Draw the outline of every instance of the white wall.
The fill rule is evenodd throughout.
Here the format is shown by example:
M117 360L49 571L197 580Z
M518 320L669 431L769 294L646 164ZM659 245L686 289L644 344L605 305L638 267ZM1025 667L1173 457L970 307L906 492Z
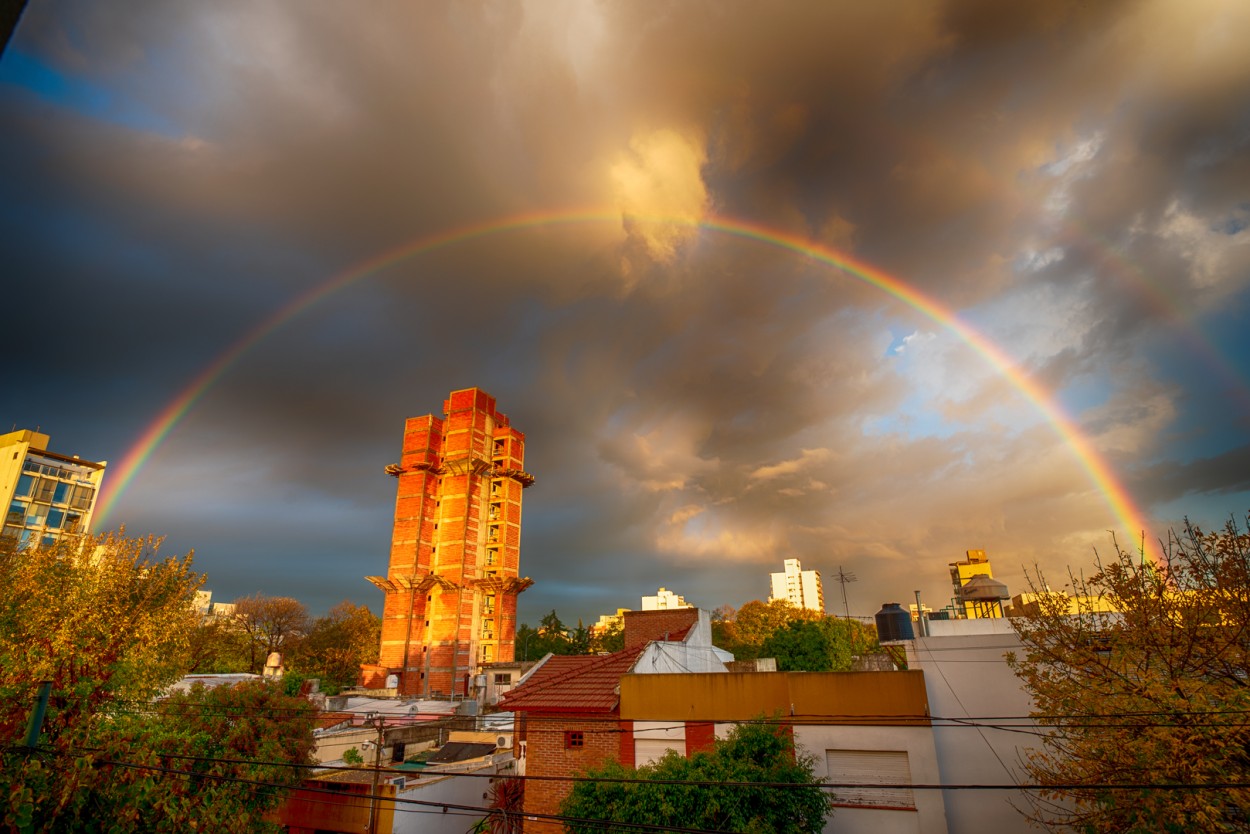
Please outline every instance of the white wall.
M938 784L940 777L934 741L929 727L903 727L816 725L796 725L794 731L796 746L814 758L815 776L822 781L828 780L825 757L825 750L897 751L906 753L913 785ZM824 828L827 834L946 834L948 830L942 790L913 790L916 811L837 807ZM979 828L951 830L974 832L992 830Z
M661 674L726 672L725 663L733 660L733 654L709 645L700 646L684 643L655 641L649 644L630 671L640 674Z
M924 672L931 714L935 719L933 734L943 784L1016 784L1029 782L1019 765L1025 750L1041 746L1040 738L1030 733L982 726L961 726L935 720L939 718L986 719L1019 725L1031 731L1034 723L1027 717L1032 707L1029 696L1004 660L1008 651L1020 652L1021 646L1008 620L1002 619L932 621L933 631L939 635L906 642L909 667ZM996 834L1013 834L1038 831L1011 805L1027 808L1027 797L1020 791L944 790L947 816L951 832L992 832Z
M417 800L430 803L444 803L485 808L489 802L484 796L490 791L490 780L476 776L461 776L449 775L442 777L421 777L396 795L398 800ZM460 811L449 809L445 814L440 807L396 802L393 834L464 834L471 829L476 821L484 818L485 814ZM490 765L476 772L487 773L496 766ZM500 775L512 775L510 770ZM510 767L511 762L500 767Z

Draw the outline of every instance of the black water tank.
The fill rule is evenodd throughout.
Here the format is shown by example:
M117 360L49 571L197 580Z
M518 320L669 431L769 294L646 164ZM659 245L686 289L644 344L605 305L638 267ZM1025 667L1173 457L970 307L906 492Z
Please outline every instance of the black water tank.
M883 643L914 639L914 635L910 613L902 609L900 603L885 603L880 611L875 614L875 621L879 642Z

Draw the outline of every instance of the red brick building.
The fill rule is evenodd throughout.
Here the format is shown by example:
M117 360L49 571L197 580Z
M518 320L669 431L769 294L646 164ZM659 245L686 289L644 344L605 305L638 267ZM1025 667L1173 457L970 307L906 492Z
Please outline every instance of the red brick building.
M517 595L533 582L519 574L522 491L535 481L524 469L524 438L496 408L496 399L478 388L453 391L444 403L444 418L427 415L406 420L401 461L385 468L398 482L390 560L386 577L366 577L385 592L379 666L365 668L364 685L381 688L392 675L400 693L433 697L464 694L480 664L514 659Z
M694 665L723 673L723 660L732 656L712 648L706 613L695 609L625 612L625 649L608 655L549 656L529 673L522 683L504 697L501 707L517 713L516 735L517 752L526 776L571 776L612 758L630 766L635 763L635 740L632 722L620 722L620 684L628 672L663 671ZM560 804L570 791L570 782L533 779L526 782L524 808L526 814L558 814ZM712 743L711 724L704 731L691 734L692 751ZM562 828L554 821L526 820L526 832ZM665 660L676 660L676 667L665 665Z

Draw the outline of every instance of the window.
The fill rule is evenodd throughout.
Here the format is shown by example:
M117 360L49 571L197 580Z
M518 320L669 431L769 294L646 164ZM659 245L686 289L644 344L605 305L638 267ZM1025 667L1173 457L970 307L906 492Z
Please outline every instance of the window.
M496 673L494 676L494 683L496 686L505 685L510 685L512 681L511 678L511 673Z
M826 750L827 773L826 782L850 787L833 788L834 804L839 805L886 808L915 809L907 752L899 751ZM855 787L859 785L890 786L886 787Z
M584 747L584 731L565 731L565 749L580 749Z
M44 502L51 502L54 493L57 485L56 481L41 477L36 485L34 500Z
M484 645L481 650L482 660L484 662L489 662L493 661L493 657L494 647L491 645Z
M15 494L18 497L29 497L32 493L34 478L28 474L22 474L18 480L18 485Z
M70 502L73 509L85 510L90 508L95 492L94 487L80 485L75 488Z
M53 503L64 504L69 500L69 494L71 489L71 485L67 483L61 482L56 484L53 499Z
M59 529L64 525L65 511L57 509L51 509L48 514L46 524L49 529Z
M484 597L483 604L483 613L488 614L494 614L496 598L494 594L488 594Z
M483 619L482 624L481 635L483 639L494 639L494 619Z
M11 503L5 523L18 525L22 525L26 512L26 506L24 502L14 500Z

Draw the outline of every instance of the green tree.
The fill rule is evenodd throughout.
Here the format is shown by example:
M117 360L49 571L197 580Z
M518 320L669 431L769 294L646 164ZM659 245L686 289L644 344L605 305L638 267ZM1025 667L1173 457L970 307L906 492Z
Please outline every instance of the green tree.
M761 649L761 656L776 658L779 671L848 671L856 658L880 650L875 629L859 622L835 617L827 616L820 620L796 619L771 634L765 641Z
M610 653L622 650L624 646L624 631L622 622L617 621L612 623L605 628L597 632L591 639L591 650L595 652Z
M750 660L766 656L763 652L765 642L777 631L796 621L818 621L824 616L817 612L796 607L787 600L778 599L766 603L758 600L747 602L735 612L730 608L720 611L722 615L713 621L713 641L715 645L733 653L738 660Z
M563 815L597 822L589 823L566 822L566 829L574 834L621 834L632 829L602 824L616 822L653 826L668 820L680 827L730 832L813 834L822 830L831 808L831 797L816 785L811 760L796 753L791 734L781 727L760 723L735 727L725 739L716 740L712 750L684 758L672 752L656 763L632 770L613 761L583 774L591 781L578 781L560 808ZM737 783L769 783L757 787ZM781 783L794 786L783 788L772 786ZM595 779L633 780L609 782ZM700 784L671 784L675 782L691 782Z
M190 692L153 703L153 699L187 670L189 635L197 623L191 599L202 578L190 571L190 557L160 559L156 539L130 539L120 535L61 540L53 546L18 549L13 542L0 542L0 726L6 745L0 755L0 826L19 831L104 831L267 830L260 816L276 802L281 790L233 780L288 784L300 773L270 762L305 762L312 744L311 709L305 701L288 699L270 685ZM39 743L33 751L11 743L21 736L39 681L51 681L52 694Z
M1040 784L1051 785L1028 810L1030 816L1049 825L1088 832L1246 831L1245 809L1250 807L1250 790L1243 788L1194 788L1203 784L1250 784L1250 728L1244 720L1250 709L1250 537L1232 524L1212 535L1187 526L1183 537L1172 537L1162 566L1120 549L1088 579L1072 576L1073 596L1049 592L1040 573L1032 579L1037 599L1013 620L1024 650L1008 660L1034 699L1034 715L1051 729L1025 763L1029 774ZM1184 790L1152 790L1146 785L1186 785Z
M359 678L361 664L377 662L380 643L381 621L367 606L356 605L346 600L331 608L327 616L316 619L289 658L289 663L305 678L319 678L322 690L328 694L335 694L342 688L355 684Z

